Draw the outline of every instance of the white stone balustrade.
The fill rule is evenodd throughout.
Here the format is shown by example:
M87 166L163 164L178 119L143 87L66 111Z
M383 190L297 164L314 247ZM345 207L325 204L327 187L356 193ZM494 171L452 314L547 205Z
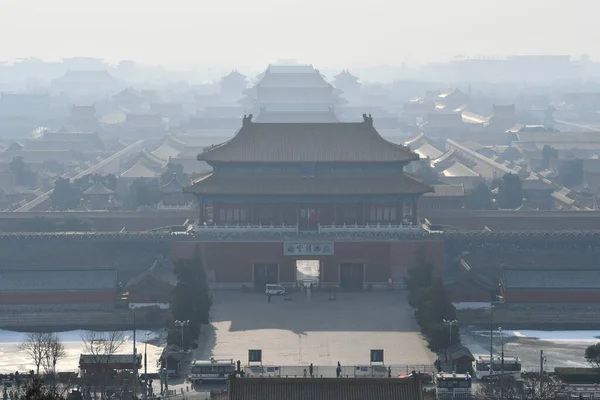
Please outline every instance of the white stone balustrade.
M319 233L328 233L371 232L420 232L422 229L421 225L385 224L368 224L364 225L352 224L344 224L340 225L319 225Z
M234 224L216 225L203 225L195 225L194 229L198 232L220 232L224 233L231 232L263 232L296 233L299 228L295 225L279 225L269 224L261 225L263 224L255 225Z

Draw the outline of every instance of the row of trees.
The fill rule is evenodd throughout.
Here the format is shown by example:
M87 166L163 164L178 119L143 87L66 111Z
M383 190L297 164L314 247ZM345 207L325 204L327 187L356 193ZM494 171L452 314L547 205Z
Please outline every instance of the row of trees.
M541 375L538 373L526 373L522 378L518 380L512 377L506 377L502 380L498 379L491 380L477 386L474 392L473 398L479 400L552 400L562 398L560 394L565 392L568 387L555 376L547 373Z
M428 341L430 349L434 351L440 351L455 343L460 343L460 337L457 326L445 326L443 320L454 320L456 316L456 310L449 297L441 278L434 273L434 266L426 260L424 251L420 248L417 258L416 266L408 270L405 282L408 292L408 302L415 310L415 316L422 332ZM449 329L454 330L449 335Z
M91 174L75 180L72 183L69 179L59 178L55 181L54 188L51 198L52 204L55 209L61 210L76 209L79 205L84 192L98 182L100 182L110 190L116 190L117 180L115 176L111 174L107 175Z
M124 207L131 209L136 209L142 206L152 206L158 204L161 200L161 187L169 183L173 177L177 177L178 181L183 184L189 183L189 176L183 172L183 167L179 164L169 163L166 169L159 178L150 180L142 178L137 179L129 186L129 196L120 200ZM71 182L69 179L59 178L55 181L53 192L51 196L52 204L55 209L61 210L76 209L80 204L84 192L98 182L100 182L110 190L116 191L117 187L117 180L115 176L111 174L107 175L90 174Z
M490 188L483 182L478 184L467 198L466 205L468 209L479 210L508 209L514 209L518 207L522 204L524 196L521 179L518 175L512 174L506 174L501 178L493 180ZM494 189L498 189L495 197L492 192Z
M176 344L180 345L184 348L190 348L200 335L202 324L208 324L212 300L206 278L206 272L204 266L202 254L199 246L196 246L192 259L180 259L176 261L174 271L177 276L177 284L173 291L170 305L171 307L172 319L169 324L167 342L170 344ZM188 326L180 327L175 325L175 321L189 321ZM183 342L180 329L184 329Z
M21 156L13 158L9 165L9 170L13 176L16 185L26 187L33 188L36 184L38 180L37 176L25 162Z

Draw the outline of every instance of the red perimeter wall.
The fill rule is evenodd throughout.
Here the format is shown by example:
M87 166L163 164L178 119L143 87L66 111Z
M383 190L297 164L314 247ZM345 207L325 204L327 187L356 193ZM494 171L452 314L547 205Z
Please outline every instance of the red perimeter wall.
M504 294L504 298L506 302L521 303L593 303L600 302L600 291L572 291L550 290L515 290L505 289Z
M10 305L25 304L47 304L70 303L108 303L115 302L116 298L116 291L99 291L97 292L32 292L0 293L0 304Z

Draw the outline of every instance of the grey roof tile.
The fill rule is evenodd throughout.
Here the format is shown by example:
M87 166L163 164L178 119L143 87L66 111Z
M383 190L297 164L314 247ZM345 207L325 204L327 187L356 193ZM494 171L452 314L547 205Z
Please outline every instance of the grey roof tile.
M418 159L417 155L404 146L394 144L383 139L372 125L372 120L358 123L254 123L245 118L242 128L233 139L219 145L208 147L198 156L198 160L210 162L410 162Z

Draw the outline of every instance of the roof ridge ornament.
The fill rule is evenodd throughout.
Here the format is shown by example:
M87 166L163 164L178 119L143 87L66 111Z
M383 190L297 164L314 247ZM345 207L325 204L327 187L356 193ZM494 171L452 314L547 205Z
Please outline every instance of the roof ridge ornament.
M249 115L244 114L242 125L243 126L245 126L251 123L252 123L253 114L247 114Z
M369 114L363 113L362 118L363 116L364 123L369 125L372 126L373 126L373 119L371 115L372 114Z

